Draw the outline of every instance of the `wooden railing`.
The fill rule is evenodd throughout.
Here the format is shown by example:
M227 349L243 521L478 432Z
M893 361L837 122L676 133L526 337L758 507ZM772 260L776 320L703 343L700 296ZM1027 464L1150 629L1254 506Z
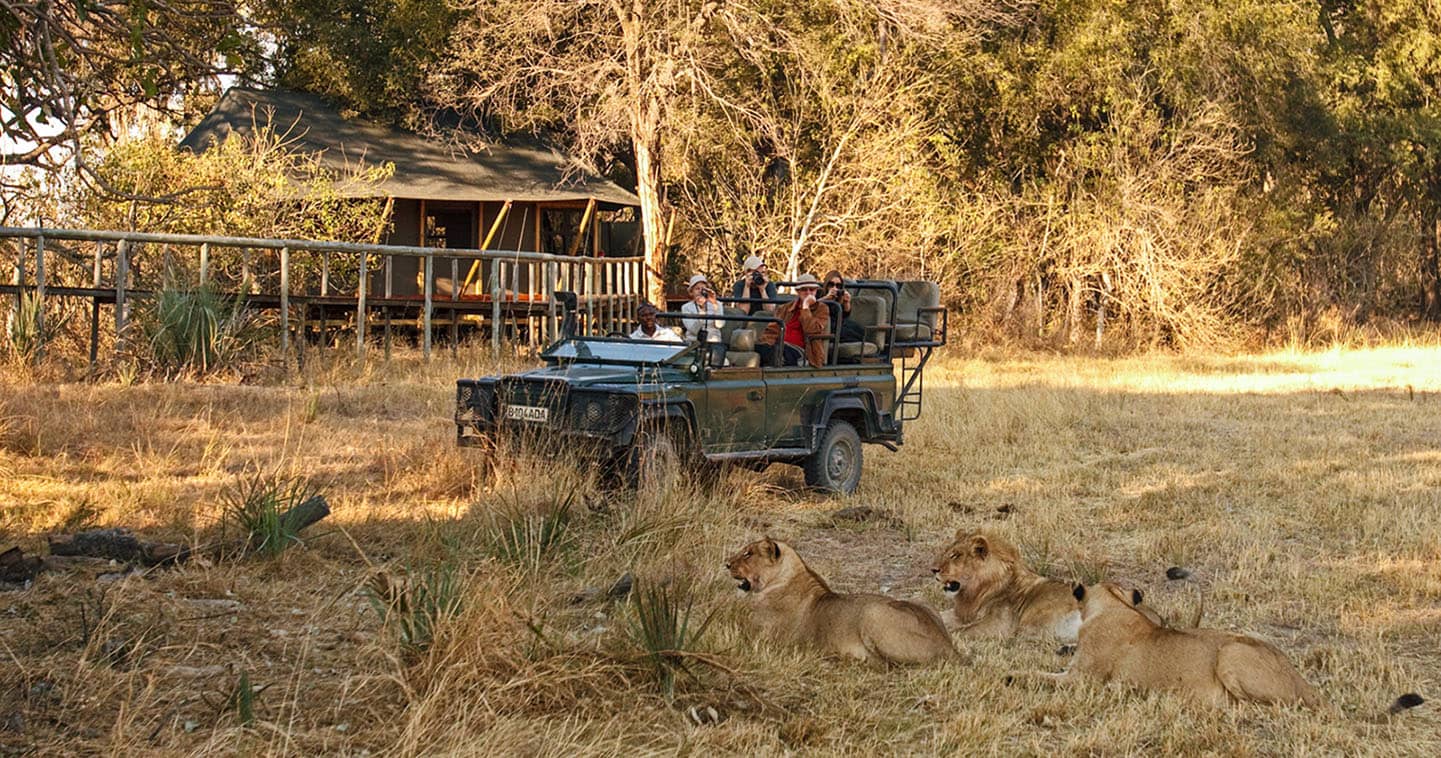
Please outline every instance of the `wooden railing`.
M453 346L462 326L488 332L497 352L503 339L545 343L557 337L561 317L555 291L572 291L578 295L578 322L582 333L604 334L628 330L646 290L644 259L562 256L522 251L470 250L315 241L91 230L0 227L0 253L14 265L9 284L0 284L0 294L35 297L38 318L43 320L47 297L90 299L90 360L95 363L101 303L113 303L117 351L124 344L130 325L132 303L163 290L207 285L219 293L244 298L248 307L279 312L281 350L290 351L292 328L298 332L301 351L317 318L322 339L330 331L330 318L337 318L341 329L354 313L355 350L364 356L372 319L379 317L388 349L393 324L408 325L413 315L425 358L430 358L437 314L448 318ZM420 259L413 295L396 286L396 261L407 258ZM456 284L477 261L489 274L469 289ZM137 271L136 262L146 260L150 270ZM449 292L437 292L437 281L447 283ZM221 258L228 264L227 271L216 271Z

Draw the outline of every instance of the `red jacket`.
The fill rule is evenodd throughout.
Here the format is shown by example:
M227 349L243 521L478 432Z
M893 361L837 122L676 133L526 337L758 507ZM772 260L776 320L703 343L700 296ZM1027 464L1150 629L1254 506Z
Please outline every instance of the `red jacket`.
M827 339L811 339L816 336L829 334L830 324L830 317L827 305L817 299L810 307L799 311L799 320L803 333L807 336L805 351L806 361L813 366L826 366L832 340ZM794 310L798 307L799 300L793 300L778 307L774 315L781 323L769 322L760 339L760 343L774 346L783 341L783 325L788 322Z

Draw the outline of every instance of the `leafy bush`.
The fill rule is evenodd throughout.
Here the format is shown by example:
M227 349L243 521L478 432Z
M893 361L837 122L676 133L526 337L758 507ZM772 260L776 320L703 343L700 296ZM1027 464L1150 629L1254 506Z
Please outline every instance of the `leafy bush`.
M151 333L151 345L157 365L168 371L191 371L206 373L232 364L247 343L243 333L248 320L242 301L224 297L206 286L194 289L164 289L159 292L155 303Z

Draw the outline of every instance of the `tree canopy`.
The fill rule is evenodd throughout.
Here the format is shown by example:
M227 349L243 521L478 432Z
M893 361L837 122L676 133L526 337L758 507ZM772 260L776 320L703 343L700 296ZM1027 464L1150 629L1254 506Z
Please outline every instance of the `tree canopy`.
M654 272L679 279L684 266L724 278L751 252L790 272L838 267L848 274L939 278L949 303L1015 334L1064 343L1108 336L1159 344L1211 343L1243 331L1311 337L1330 324L1441 317L1441 7L1437 0L763 0L271 0L246 12L219 0L92 0L76 4L20 3L0 8L0 32L7 36L4 115L12 138L6 162L44 162L40 123L56 120L68 140L105 131L107 111L139 102L172 107L221 71L318 92L358 112L419 128L438 123L540 135L637 190Z

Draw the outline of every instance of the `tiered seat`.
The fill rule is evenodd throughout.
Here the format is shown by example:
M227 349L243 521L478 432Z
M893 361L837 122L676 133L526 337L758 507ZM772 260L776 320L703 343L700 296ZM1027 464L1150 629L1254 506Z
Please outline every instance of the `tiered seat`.
M884 350L889 329L887 308L885 298L868 295L853 295L851 302L852 309L850 318L865 329L865 339L861 341L842 342L838 349L839 359L843 362L857 362L861 359L876 356Z
M727 319L722 330L723 343L727 346L726 359L730 366L751 368L760 367L760 354L755 350L756 340L756 327L760 322L735 321ZM738 308L724 307L724 315L744 317L746 313Z
M924 309L939 307L940 301L940 289L937 283L923 281L901 281L896 307L896 323L894 327L895 340L900 343L911 342L928 342L935 338L937 314L933 311L928 312Z

